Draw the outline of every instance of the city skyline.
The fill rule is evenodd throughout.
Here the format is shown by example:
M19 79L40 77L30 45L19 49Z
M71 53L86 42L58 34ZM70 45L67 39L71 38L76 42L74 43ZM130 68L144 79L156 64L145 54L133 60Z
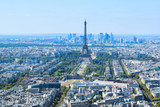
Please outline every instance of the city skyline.
M160 22L160 0L77 0L0 0L0 107L160 107L160 32L159 28Z
M160 20L159 22L160 15L159 8L160 1L157 0L153 1L145 0L137 1L139 0L129 1L125 0L119 1L117 0L113 1L109 0L93 1L87 0L89 1L77 1L69 0L61 2L62 1L54 1L48 0L44 2L41 0L36 0L31 2L27 1L14 0L14 2L7 0L5 1L0 1L0 18L1 16L0 24L1 22L0 29L0 34L25 34L48 33L83 33L83 21L86 19L88 23L88 33L96 33L96 34L101 32L105 33L105 32L117 34L145 34L143 35L150 34L160 34L159 28Z

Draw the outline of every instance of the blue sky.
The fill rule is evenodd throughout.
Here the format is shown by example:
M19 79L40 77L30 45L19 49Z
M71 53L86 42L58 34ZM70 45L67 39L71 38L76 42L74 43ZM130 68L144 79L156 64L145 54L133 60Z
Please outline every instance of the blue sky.
M0 0L0 34L18 34L41 33L83 33L83 23L86 18L87 22L88 33L97 33L104 32L102 33L108 32L108 33L112 32L115 34L160 34L160 0Z

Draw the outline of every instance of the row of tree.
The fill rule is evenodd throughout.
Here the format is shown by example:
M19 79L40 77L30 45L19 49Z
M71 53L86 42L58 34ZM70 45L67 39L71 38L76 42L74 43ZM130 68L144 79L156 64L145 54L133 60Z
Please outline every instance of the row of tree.
M60 90L52 103L50 107L59 107L63 100L69 90L70 89L64 86L62 86Z
M26 75L22 75L17 79L13 79L10 83L2 85L1 83L0 88L1 89L5 89L3 90L11 88L22 81L24 79L28 77L28 74L24 74Z
M106 65L106 61L109 61L109 66L111 66L111 62L113 58L118 58L118 56L116 55L111 55L107 53L101 52L99 53L97 53L97 55L96 59L92 60L92 62L87 66L85 70L85 74L89 74L93 72L97 72L96 73L95 77L96 76L104 75L105 69L108 65ZM113 69L111 69L111 75L113 73Z
M78 65L78 62L77 62L80 55L80 52L76 51L72 51L74 52L64 52L66 53L63 52L59 53L56 57L60 60L58 61L63 63L61 64L57 64L55 69L53 69L51 73L50 74L50 75L55 76L61 76L62 73L66 73L70 74L74 68Z

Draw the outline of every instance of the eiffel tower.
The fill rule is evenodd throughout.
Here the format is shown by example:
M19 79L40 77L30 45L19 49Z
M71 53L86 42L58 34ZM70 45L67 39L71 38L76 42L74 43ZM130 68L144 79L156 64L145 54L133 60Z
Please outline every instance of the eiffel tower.
M88 49L87 40L87 28L86 27L87 23L85 19L84 26L84 43L82 49L81 55L79 59L79 62L83 60L84 59L89 59L91 62L92 59L90 53Z

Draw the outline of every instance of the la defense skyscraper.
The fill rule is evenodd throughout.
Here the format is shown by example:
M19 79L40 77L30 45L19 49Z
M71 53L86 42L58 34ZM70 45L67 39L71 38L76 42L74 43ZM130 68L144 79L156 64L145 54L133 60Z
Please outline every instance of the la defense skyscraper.
M84 41L82 49L81 55L79 59L79 61L82 61L84 59L89 59L91 61L92 60L91 57L88 47L87 42L87 23L85 19L84 26Z

